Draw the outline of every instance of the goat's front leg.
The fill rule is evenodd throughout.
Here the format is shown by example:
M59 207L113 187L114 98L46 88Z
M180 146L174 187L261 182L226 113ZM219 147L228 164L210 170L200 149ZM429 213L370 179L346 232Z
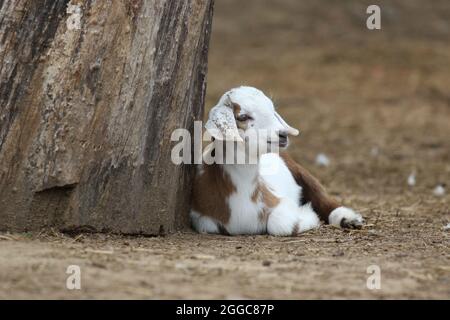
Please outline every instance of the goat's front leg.
M190 213L192 226L197 232L202 233L218 234L222 232L220 232L219 224L215 222L212 218L203 215L199 213L192 209Z
M272 235L279 236L294 236L311 229L319 227L320 223L319 218L313 210L310 204L305 205L300 207L290 199L286 198L282 198L279 204L275 207L274 207L267 220L267 232Z

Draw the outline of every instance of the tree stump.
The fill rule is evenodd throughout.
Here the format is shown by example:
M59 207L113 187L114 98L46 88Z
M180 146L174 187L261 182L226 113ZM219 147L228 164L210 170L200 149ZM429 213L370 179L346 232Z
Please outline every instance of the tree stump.
M201 120L203 112L208 45L212 18L213 0L98 1L92 0L22 0L8 1L0 0L0 230L25 231L49 227L68 232L88 231L154 235L172 231L187 224L193 166L177 166L172 163L170 135L175 128L193 129L193 120Z

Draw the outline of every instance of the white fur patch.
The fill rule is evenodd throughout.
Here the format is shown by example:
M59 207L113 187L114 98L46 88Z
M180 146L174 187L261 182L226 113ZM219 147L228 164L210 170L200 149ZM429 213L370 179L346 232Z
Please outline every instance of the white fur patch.
M320 226L320 220L316 213L313 209L311 205L311 203L307 203L299 208L300 220L300 227L299 232L303 232L312 229L316 228Z
M288 198L297 203L300 203L302 189L296 182L284 161L279 154L271 153L261 155L259 166L260 174L267 186L274 191L274 194L279 197Z
M296 232L301 233L320 226L320 222L318 217L309 204L299 207L293 202L290 199L284 198L278 206L273 211L268 218L267 230L269 234L277 236L288 236L293 235L294 228L297 228Z
M341 225L341 222L344 218L349 221L354 221L360 223L364 222L362 216L351 209L346 207L339 207L334 210L333 210L329 216L329 224L339 226Z
M229 196L227 203L230 209L231 213L230 219L225 226L227 230L231 235L244 234L260 234L265 232L265 224L261 222L260 213L263 208L263 203L259 201L255 203L251 199L252 195L256 188L255 177L257 177L258 167L257 165L225 165L224 169L229 175L233 183L236 188L236 192Z
M219 233L219 230L217 225L214 221L214 220L209 217L202 215L194 210L191 210L190 214L193 228L198 232L201 233Z

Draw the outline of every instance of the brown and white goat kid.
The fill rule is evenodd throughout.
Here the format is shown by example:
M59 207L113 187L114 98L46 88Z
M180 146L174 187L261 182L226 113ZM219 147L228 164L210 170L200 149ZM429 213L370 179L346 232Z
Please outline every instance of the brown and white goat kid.
M267 152L275 147L286 148L288 144L288 134L298 135L298 131L287 124L275 110L272 101L259 90L251 87L240 87L231 90L223 95L219 102L209 113L209 119L205 126L214 139L213 148L222 150L222 142L232 140L235 154L231 162L207 164L200 165L194 182L193 201L191 216L193 227L200 233L217 233L233 235L246 234L261 234L266 233L279 236L295 235L319 226L321 220L336 226L352 228L361 228L363 221L361 215L346 207L341 206L327 194L321 184L305 169L284 153ZM247 162L239 165L234 161L242 155L246 156ZM256 150L249 148L252 139L257 145ZM269 130L271 134L249 134Z

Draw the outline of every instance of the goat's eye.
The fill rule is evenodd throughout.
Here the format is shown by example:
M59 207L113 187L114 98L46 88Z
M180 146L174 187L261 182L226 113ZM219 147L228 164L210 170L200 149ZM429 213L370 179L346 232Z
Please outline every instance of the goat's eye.
M237 121L244 122L252 119L249 115L245 114L241 114L243 115L238 115L236 118Z

